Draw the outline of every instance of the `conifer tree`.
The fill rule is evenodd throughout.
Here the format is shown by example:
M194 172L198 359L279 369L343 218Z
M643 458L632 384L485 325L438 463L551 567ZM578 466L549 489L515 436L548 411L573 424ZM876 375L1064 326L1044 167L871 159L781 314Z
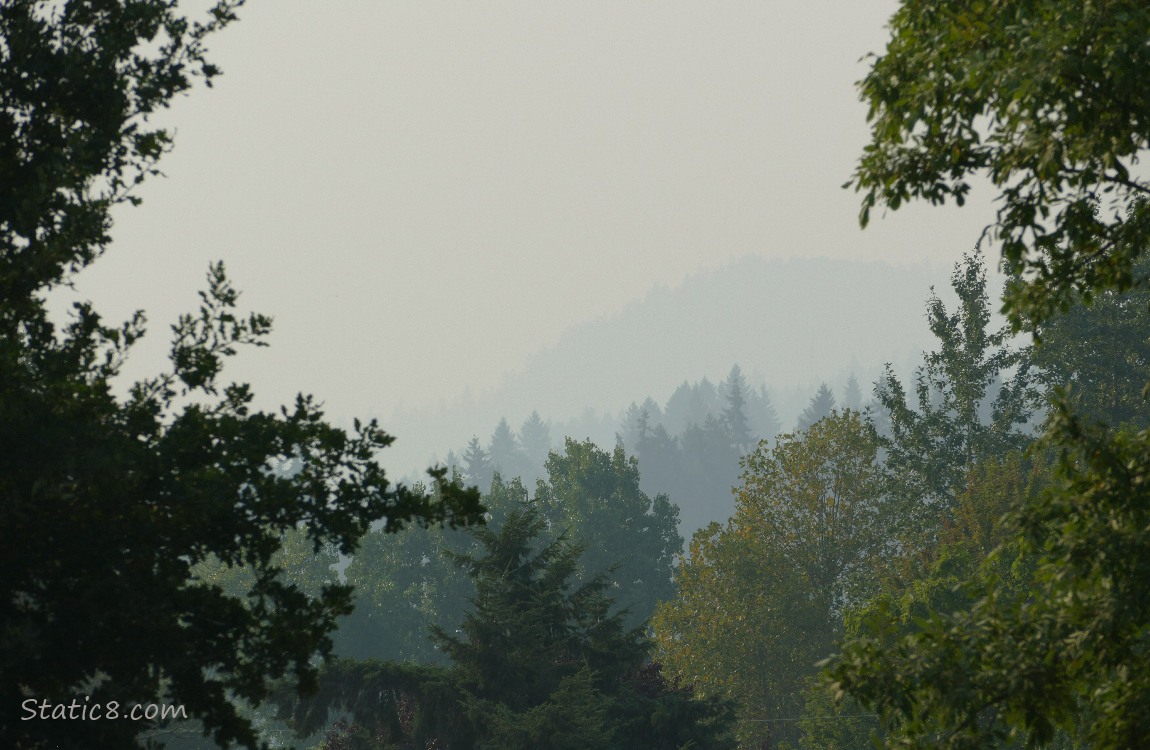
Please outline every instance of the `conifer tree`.
M846 408L855 411L862 411L862 393L858 381L852 371L848 379L844 390L843 405Z
M531 415L527 418L521 426L518 435L519 443L527 459L533 468L541 471L551 448L551 438L549 425L543 421L537 411L532 411Z
M754 440L746 412L748 386L739 366L734 364L722 388L726 398L726 405L722 413L722 418L730 437L733 446L737 451L741 455L749 451Z
M684 747L733 748L727 736L731 712L721 700L695 700L692 689L668 682L647 656L648 646L639 628L629 629L608 594L614 589L607 575L580 576L582 546L565 536L545 541L546 520L528 503L510 512L498 531L492 528L477 531L478 549L452 557L474 584L472 608L454 632L435 627L434 639L452 661L449 667L421 667L374 662L341 662L324 669L316 696L301 700L285 694L280 706L304 735L324 725L330 712L342 708L353 714L357 729L347 738L355 747L388 750L410 747L473 748L485 750L532 750L539 747L579 750L671 750Z
M694 408L692 404L694 397L694 392L690 383L685 381L677 387L668 400L665 407L663 424L670 434L677 435L682 433L693 421Z
M493 476L493 468L488 453L482 448L477 437L473 436L469 442L462 456L464 476L468 482L479 487L485 493L490 486Z
M753 429L753 434L762 439L772 439L782 430L782 424L765 385L761 385L757 390L751 390L748 402L748 413Z
M491 437L487 451L492 470L510 479L521 475L523 464L523 455L516 438L505 418L501 418Z
M835 401L833 393L826 383L821 383L816 393L812 398L809 404L800 415L796 426L796 430L805 430L821 419L829 415L835 407Z

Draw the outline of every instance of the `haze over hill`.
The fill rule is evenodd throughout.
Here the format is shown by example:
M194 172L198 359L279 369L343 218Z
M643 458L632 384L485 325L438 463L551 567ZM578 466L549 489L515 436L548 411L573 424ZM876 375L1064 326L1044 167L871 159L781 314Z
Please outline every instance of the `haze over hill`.
M815 258L775 260L752 256L692 276L675 288L657 287L613 316L585 322L567 331L555 346L535 353L521 370L507 375L500 387L481 394L469 393L431 409L398 410L380 421L399 439L384 458L396 476L407 475L453 449L458 450L474 435L485 441L501 416L516 426L534 410L553 423L552 438L558 442L569 429L610 446L620 413L631 402L650 397L664 402L681 382L706 377L718 383L734 363L740 363L752 387L765 383L786 429L822 381L840 385L853 371L866 393L883 364L891 361L901 370L909 370L932 343L923 312L932 285L947 299L949 268ZM499 331L469 331L467 335L499 337Z

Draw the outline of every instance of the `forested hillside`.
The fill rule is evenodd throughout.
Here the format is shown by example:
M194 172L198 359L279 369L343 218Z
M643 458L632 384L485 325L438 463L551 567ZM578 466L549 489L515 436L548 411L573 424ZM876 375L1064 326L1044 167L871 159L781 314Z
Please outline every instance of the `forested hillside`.
M473 436L484 446L501 418L515 431L535 411L550 424L556 445L567 435L608 445L621 430L629 403L653 399L662 409L684 382L717 388L737 362L751 389L766 388L784 428L789 429L823 380L840 396L852 371L868 399L869 385L889 361L901 372L911 373L930 342L930 333L921 323L923 305L933 284L946 296L946 265L906 265L804 256L783 260L749 256L688 277L675 287L657 287L617 312L567 330L551 347L537 352L521 363L508 363L509 374L498 388L445 399L436 406L415 406L376 415L399 435L387 464L402 476L415 476L429 460L445 461L448 449L459 454ZM665 425L673 437L691 424L681 420ZM717 416L722 407L706 393L707 406ZM497 332L466 330L471 337L498 336Z

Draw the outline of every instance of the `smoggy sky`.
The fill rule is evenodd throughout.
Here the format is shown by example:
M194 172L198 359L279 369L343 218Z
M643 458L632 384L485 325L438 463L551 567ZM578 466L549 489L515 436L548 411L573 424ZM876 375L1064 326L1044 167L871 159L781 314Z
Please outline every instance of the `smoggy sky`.
M270 348L243 352L229 374L253 383L264 407L290 400L300 390L316 393L336 416L412 407L491 387L574 324L613 313L651 289L746 255L781 257L803 255L948 265L973 245L992 212L984 190L962 211L914 206L858 229L858 195L842 188L866 139L865 112L852 83L864 74L863 54L881 51L894 0L809 0L499 2L252 0L238 23L212 40L213 58L226 72L211 91L199 88L163 117L176 128L176 148L161 165L167 176L142 188L143 207L119 211L111 251L79 279L78 290L112 320L144 307L153 331L128 371L134 377L160 365L170 322L193 305L209 261L224 258L247 306L276 317Z

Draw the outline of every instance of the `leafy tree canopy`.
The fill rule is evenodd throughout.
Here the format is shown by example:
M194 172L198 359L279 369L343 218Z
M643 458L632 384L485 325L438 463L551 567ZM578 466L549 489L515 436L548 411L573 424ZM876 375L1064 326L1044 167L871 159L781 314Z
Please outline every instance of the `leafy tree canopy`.
M1150 6L1136 0L1000 2L902 1L891 23L892 39L860 86L871 107L872 135L851 184L864 192L862 222L877 204L896 208L911 198L963 202L975 174L985 174L996 187L1001 205L989 235L1001 245L1004 266L1015 277L1004 298L1015 329L1040 327L1055 314L1108 290L1121 294L1146 281L1136 276L1136 262L1150 244L1149 185L1135 167L1150 141L1150 97L1142 83L1150 72ZM1146 533L1146 478L1150 471L1150 432L1087 424L1059 398L1048 421L1046 443L1057 455L1056 480L1048 491L1020 504L1013 526L1018 543L1038 557L1032 594L1018 599L990 578L977 607L923 623L920 636L897 654L878 648L856 660L856 696L869 696L907 746L981 747L1008 738L1040 745L1053 741L1059 728L1094 749L1150 745L1150 726L1141 707L1150 702L1146 633L1150 548ZM882 692L867 676L924 688ZM942 697L938 687L956 687Z
M60 328L48 316L44 297L98 257L110 242L111 207L135 200L130 191L151 173L171 142L167 132L150 126L147 119L199 79L208 81L219 72L204 56L207 36L234 20L239 1L220 1L198 22L180 13L174 3L134 0L116 2L11 0L0 4L0 426L0 668L0 745L24 748L132 747L155 721L26 721L25 703L57 705L90 696L90 703L178 703L220 743L258 744L249 722L237 714L233 700L259 704L271 679L291 673L305 688L314 680L316 656L327 653L336 618L350 610L350 588L329 581L303 587L283 577L283 542L303 534L314 553L332 547L349 554L372 522L382 519L393 532L409 522L467 522L479 517L478 494L444 483L439 499L390 485L374 456L392 441L375 423L356 423L352 433L330 426L310 396L277 413L253 412L249 386L221 381L224 362L243 345L262 345L271 319L236 312L238 294L219 263L211 268L199 310L174 324L168 371L133 385L127 397L117 397L112 386L132 345L145 332L142 312L120 326L105 325L89 303L76 304L69 322ZM229 592L206 573L216 564L248 569L246 593ZM300 465L291 476L272 470L289 459Z
M1150 419L1142 389L1150 378L1150 287L1146 283L1150 274L1150 257L1144 257L1135 264L1135 288L1126 294L1108 290L1095 294L1089 304L1080 298L1066 313L1048 319L1036 329L1042 345L1035 347L1033 359L1039 378L1048 388L1069 387L1069 401L1076 412L1093 421L1139 429L1150 426Z
M1150 184L1134 165L1147 151L1150 97L1143 83L1150 74L1150 49L1145 42L1145 29L1150 27L1150 7L1140 0L1000 2L952 2L948 0L904 0L890 22L891 39L859 86L868 107L872 138L849 185L864 193L860 219L864 226L876 205L896 209L911 199L963 204L975 175L984 175L997 188L1000 207L989 235L1001 245L1003 261L1019 279L1007 295L1008 310L1016 327L1027 319L1038 321L1071 304L1075 295L1089 296L1104 288L1126 289L1131 285L1133 262L1150 244Z
M880 548L883 524L876 436L859 414L850 411L832 414L803 432L780 436L773 445L764 441L744 461L743 485L738 489L736 513L724 528L715 523L693 536L689 554L676 571L677 598L660 605L653 622L660 657L671 673L696 684L704 693L725 696L739 705L739 737L746 747L794 736L802 702L802 687L815 673L815 662L829 655L846 603L859 600L866 589L866 562Z
M678 510L664 494L650 497L640 489L638 463L617 446L610 455L588 440L581 443L567 438L564 453L552 452L547 462L548 481L538 481L535 497L552 527L569 534L587 547L582 559L582 573L589 577L606 572L614 587L612 598L628 609L627 622L634 626L649 618L657 602L672 597L671 577L674 558L682 548L683 541L677 530Z

